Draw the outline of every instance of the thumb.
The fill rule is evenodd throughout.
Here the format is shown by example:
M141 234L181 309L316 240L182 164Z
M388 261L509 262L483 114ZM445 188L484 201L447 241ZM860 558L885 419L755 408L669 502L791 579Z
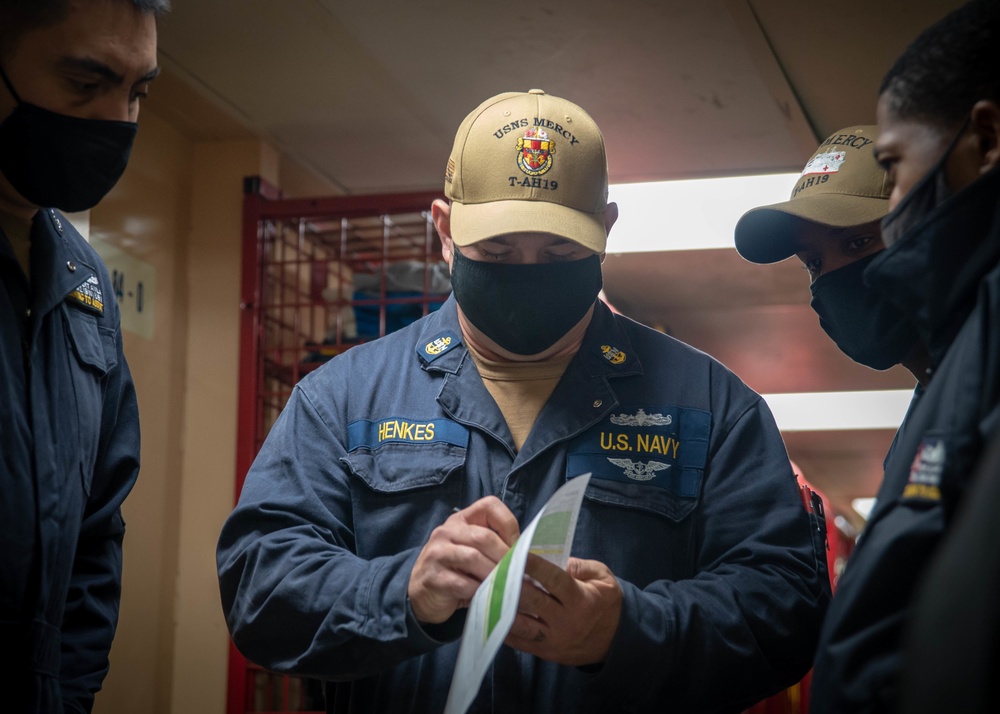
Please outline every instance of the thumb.
M599 561L593 560L588 560L570 557L567 566L567 573L575 579L581 581L585 581L599 579L603 579L611 575L609 568L604 564Z

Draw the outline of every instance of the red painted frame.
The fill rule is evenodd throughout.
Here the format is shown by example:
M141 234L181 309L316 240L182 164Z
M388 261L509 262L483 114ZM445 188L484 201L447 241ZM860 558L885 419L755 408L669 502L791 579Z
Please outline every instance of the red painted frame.
M428 211L434 199L443 197L440 192L429 192L295 199L283 199L277 189L259 177L249 177L244 180L241 271L239 376L238 381L238 423L234 503L238 500L244 480L264 437L263 411L260 396L264 387L264 374L261 366L262 324L262 291L264 276L264 264L262 227L266 221L313 218L325 221ZM258 668L246 660L230 641L228 680L227 714L248 714L253 711L250 707L249 673ZM294 383L306 372L295 367L290 377ZM283 682L283 705L288 699L288 679Z

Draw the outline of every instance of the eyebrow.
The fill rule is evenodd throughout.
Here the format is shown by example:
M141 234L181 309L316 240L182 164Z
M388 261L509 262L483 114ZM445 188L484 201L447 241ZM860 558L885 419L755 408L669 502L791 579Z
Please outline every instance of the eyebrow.
M82 71L94 74L117 86L123 84L125 80L124 76L114 71L107 65L94 59L75 57L63 57L58 64L65 69ZM160 67L156 66L135 82L139 84L150 82L160 74Z

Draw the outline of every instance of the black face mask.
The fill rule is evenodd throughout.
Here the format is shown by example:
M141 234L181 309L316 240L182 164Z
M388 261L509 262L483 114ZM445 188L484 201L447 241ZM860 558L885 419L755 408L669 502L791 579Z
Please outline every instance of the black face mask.
M36 206L75 212L92 208L112 189L126 168L138 126L133 122L77 118L53 112L22 101L1 68L0 76L17 103L16 109L0 124L0 171L19 194Z
M937 206L901 235L893 246L881 252L865 272L865 282L887 299L902 307L918 327L935 365L939 364L980 297L981 280L995 268L1000 257L1000 166L979 177Z
M452 287L456 300L466 316L474 326L498 345L511 353L521 355L535 355L551 347L580 321L596 300L602 286L600 258L597 254L581 260L539 264L498 264L468 259L455 247L452 269Z
M881 224L882 240L887 248L902 239L913 227L917 225L939 205L952 195L953 191L947 186L945 165L955 146L967 127L971 119L967 118L940 158L934 165L906 195L890 214L884 217Z
M885 370L901 362L918 342L918 334L915 326L894 306L887 302L863 283L862 276L865 269L879 253L875 253L819 277L809 286L812 294L811 306L819 316L821 326L842 351L854 361L877 370Z

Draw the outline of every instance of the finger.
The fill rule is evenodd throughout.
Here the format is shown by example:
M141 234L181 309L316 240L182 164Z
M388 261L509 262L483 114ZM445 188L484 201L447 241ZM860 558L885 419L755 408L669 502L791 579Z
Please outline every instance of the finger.
M535 554L529 553L525 570L526 574L533 578L557 600L562 601L572 593L575 583L568 573L554 564Z
M460 512L469 523L484 526L494 531L505 544L509 547L515 543L520 533L519 527L516 518L506 505L495 496L488 496L475 502L467 508Z
M442 570L432 582L427 583L428 589L438 596L446 596L455 601L456 606L463 601L470 601L482 581L462 571L454 570Z
M503 541L499 535L489 528L484 526L471 524L460 520L453 524L448 523L444 526L447 539L452 544L472 549L480 553L490 560L494 565L500 561L509 550L509 546Z
M441 556L439 562L448 569L463 572L477 581L477 585L489 576L496 564L506 551L500 551L500 555L495 558L488 552L484 552L479 547L456 544L446 550Z
M566 571L570 576L579 581L599 580L603 580L613 577L610 570L604 563L594 560L588 560L571 557L568 562Z
M409 582L407 592L413 611L419 622L440 623L447 619L463 602L467 602L478 587L478 582L461 572L435 569L434 570L414 571Z
M461 545L472 548L484 554L495 564L507 553L509 547L498 534L486 525L486 519L482 514L485 504L476 503L471 506L454 513L442 524L433 530L428 543Z
M546 619L551 615L551 608L560 604L557 600L550 595L542 591L529 581L525 580L523 584L518 604L518 610L523 613Z
M515 619L506 639L511 642L524 643L535 643L549 640L549 625L543 620L519 612Z

